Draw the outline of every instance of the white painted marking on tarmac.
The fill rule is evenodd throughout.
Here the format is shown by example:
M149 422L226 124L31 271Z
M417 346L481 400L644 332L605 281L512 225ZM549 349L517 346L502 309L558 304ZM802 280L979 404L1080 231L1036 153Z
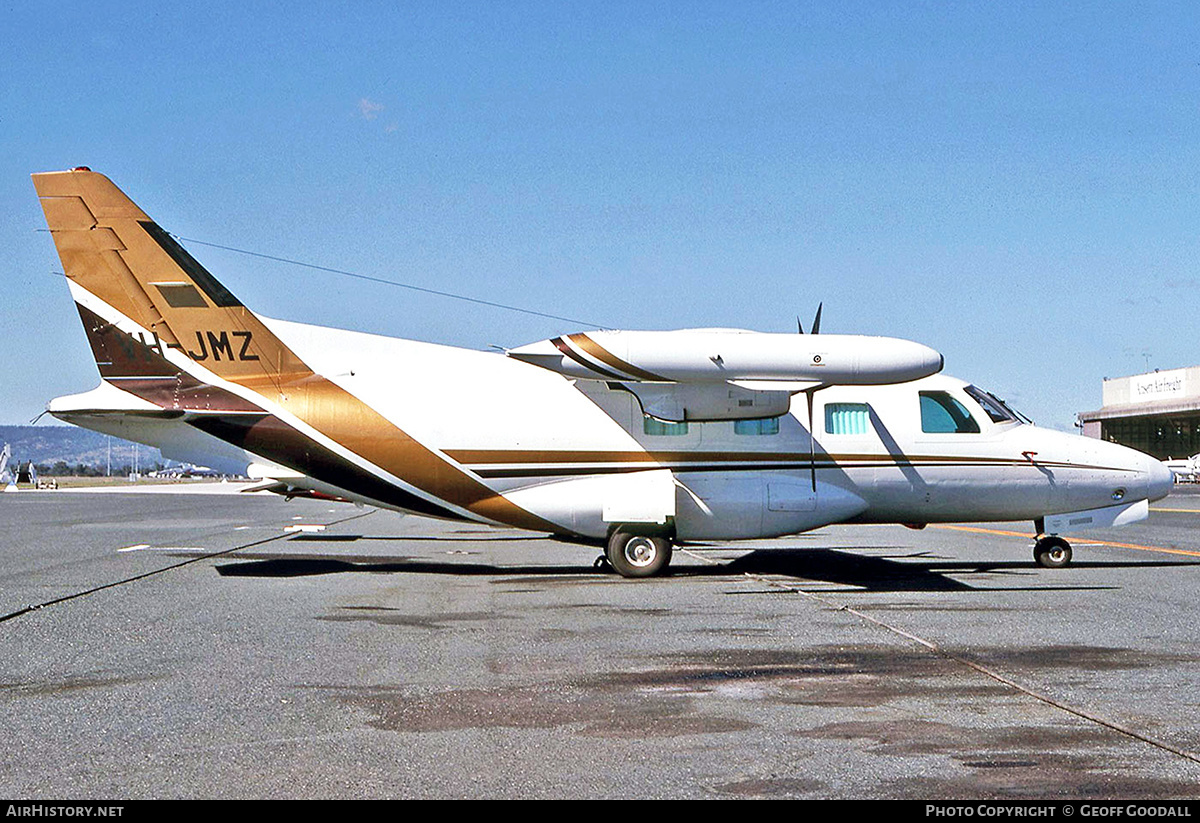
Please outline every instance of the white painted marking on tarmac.
M297 524L283 528L283 532L304 532L308 533L325 531L326 525L315 524Z
M180 494L195 495L236 495L252 488L254 483L198 483L194 484L178 483L173 484L101 486L93 487L66 487L57 489L55 494L167 494L176 495ZM257 494L261 492L251 492Z
M138 551L168 551L177 552L181 551L192 552L204 552L209 551L203 547L160 546L152 546L148 544L140 544L120 549L119 548L118 553Z

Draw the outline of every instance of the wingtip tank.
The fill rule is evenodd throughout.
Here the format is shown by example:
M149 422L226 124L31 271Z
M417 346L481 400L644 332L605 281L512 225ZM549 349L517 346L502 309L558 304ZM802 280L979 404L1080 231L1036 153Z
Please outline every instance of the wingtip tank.
M565 335L507 350L507 356L574 378L641 382L688 383L744 381L814 382L827 385L876 385L907 382L941 372L944 356L928 346L904 339L851 335L797 335L709 329L692 329L675 331L595 331Z

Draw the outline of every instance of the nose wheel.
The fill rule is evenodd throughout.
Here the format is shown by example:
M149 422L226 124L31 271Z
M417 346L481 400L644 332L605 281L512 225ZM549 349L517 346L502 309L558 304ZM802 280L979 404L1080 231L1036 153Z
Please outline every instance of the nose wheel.
M1061 537L1054 535L1047 535L1039 537L1034 546L1034 558L1037 565L1046 568L1063 568L1070 564L1072 557L1072 550L1070 544Z

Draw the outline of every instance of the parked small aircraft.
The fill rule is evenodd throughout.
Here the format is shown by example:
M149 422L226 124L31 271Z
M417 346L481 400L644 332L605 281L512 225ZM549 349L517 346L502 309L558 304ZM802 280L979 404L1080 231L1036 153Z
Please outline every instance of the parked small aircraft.
M1129 448L1034 427L989 392L941 374L942 356L918 343L881 337L768 334L735 330L599 331L571 334L495 354L269 319L252 312L103 175L79 168L32 176L102 378L91 392L52 400L47 409L59 419L157 447L165 457L259 478L272 490L353 500L434 517L468 520L605 543L608 562L623 576L650 576L667 568L675 541L775 537L845 522L922 524L951 521L1033 520L1039 534L1034 557L1043 567L1066 566L1072 551L1059 532L1138 521L1171 487L1171 474L1161 463Z
M1169 459L1163 462L1172 473L1177 482L1192 483L1197 482L1200 477L1200 453L1184 459Z

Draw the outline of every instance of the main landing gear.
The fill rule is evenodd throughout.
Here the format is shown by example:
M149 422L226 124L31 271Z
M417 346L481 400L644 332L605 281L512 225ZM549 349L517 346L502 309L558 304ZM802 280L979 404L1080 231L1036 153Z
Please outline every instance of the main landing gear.
M661 535L636 533L621 527L611 533L608 541L604 559L619 574L625 577L640 578L655 576L664 573L670 562L672 555L672 543L669 537Z
M1034 546L1034 557L1036 564L1044 568L1063 568L1070 564L1072 557L1072 550L1070 544L1064 539L1056 535L1040 535Z

